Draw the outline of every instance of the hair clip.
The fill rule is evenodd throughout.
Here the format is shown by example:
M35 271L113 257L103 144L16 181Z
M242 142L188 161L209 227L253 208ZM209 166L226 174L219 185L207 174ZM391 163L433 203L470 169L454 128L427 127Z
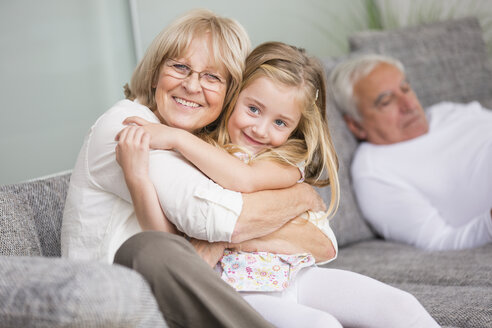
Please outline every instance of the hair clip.
M315 101L317 101L319 94L319 89L316 90Z

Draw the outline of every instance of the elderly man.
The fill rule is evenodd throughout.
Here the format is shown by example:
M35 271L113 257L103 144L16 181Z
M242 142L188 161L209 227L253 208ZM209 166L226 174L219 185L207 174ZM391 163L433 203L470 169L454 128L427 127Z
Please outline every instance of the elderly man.
M432 106L425 112L405 76L403 65L395 59L379 55L363 55L343 62L337 66L331 75L335 101L344 114L344 118L350 131L362 141L355 154L351 169L355 192L364 216L385 239L404 242L429 250L442 250L470 248L492 242L492 112L481 107L479 103L460 104L445 102Z

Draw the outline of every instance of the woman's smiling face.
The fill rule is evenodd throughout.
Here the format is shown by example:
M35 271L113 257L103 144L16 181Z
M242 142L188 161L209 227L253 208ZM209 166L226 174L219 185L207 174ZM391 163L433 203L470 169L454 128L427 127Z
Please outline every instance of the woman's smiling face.
M285 143L297 126L301 117L301 112L298 99L299 91L297 88L276 83L266 76L262 76L255 79L251 84L241 91L234 109L227 123L228 133L233 144L243 147L255 154L266 148L277 147Z
M209 33L192 40L185 54L180 58L171 58L190 67L194 71L186 78L182 79L173 77L165 63L161 64L158 79L155 86L155 99L157 106L155 113L162 123L191 132L196 131L216 120L222 110L227 87L225 82L218 91L213 91L202 88L200 82L199 75L195 72L208 72L216 74L227 79L228 75L224 66L217 67L212 60L212 49Z

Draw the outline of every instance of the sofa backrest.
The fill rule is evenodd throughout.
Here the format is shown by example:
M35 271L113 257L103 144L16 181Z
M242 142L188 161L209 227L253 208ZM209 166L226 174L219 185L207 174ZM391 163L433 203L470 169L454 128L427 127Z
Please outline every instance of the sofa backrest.
M17 184L0 186L0 255L29 256L60 256L60 238L61 224L70 175L65 173L51 177Z
M352 56L356 56L362 53L382 53L398 58L404 64L408 78L424 107L443 101L468 102L477 100L490 109L492 105L492 72L480 25L476 18L466 18L386 31L366 31L357 33L350 38L351 54L338 58L327 58L323 59L328 78L336 64ZM340 111L331 100L331 90L328 91L327 117L340 164L339 174L341 191L340 208L331 224L341 247L348 244L377 237L363 218L358 206L356 198L351 186L350 165L358 143L345 125ZM327 202L330 195L328 188L318 190Z
M480 24L477 18L471 17L388 31L366 31L355 34L349 40L351 51L366 52L386 54L398 58L405 67L407 76L411 84L424 108L442 101L463 102L477 101L488 104L492 97L492 71Z

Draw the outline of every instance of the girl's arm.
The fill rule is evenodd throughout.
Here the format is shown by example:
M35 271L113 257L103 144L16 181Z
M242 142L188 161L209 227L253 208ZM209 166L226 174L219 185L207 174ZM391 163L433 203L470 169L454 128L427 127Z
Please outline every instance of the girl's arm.
M296 167L287 165L283 165L272 161L261 161L248 165L225 151L207 143L194 135L184 130L169 127L165 125L155 123L151 123L139 117L130 117L125 120L124 124L134 123L143 126L146 131L151 134L151 143L149 147L159 149L175 149L196 166L206 175L224 188L240 192L247 193L263 190L287 188L295 184L301 177L300 170Z
M143 128L132 126L124 129L117 135L118 144L116 148L116 158L124 173L126 183L129 189L135 211L139 224L143 230L158 230L177 234L178 232L174 225L167 220L162 210L153 184L150 179L148 171L149 163L149 147L150 135L146 133Z

